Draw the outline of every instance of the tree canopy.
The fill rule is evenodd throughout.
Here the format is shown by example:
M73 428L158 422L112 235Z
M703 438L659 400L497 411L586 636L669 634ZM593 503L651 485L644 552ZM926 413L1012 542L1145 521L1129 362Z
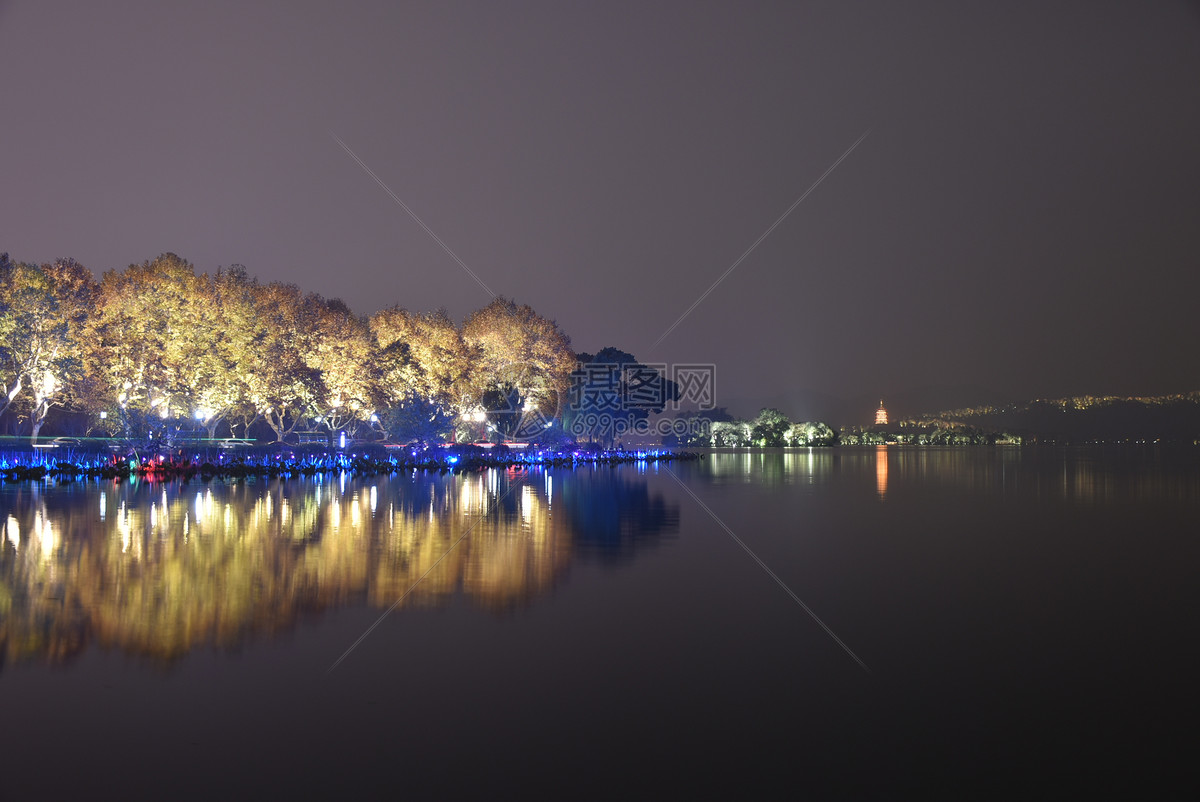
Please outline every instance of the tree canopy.
M499 298L469 315L460 327L442 310L414 313L396 305L368 317L356 314L341 301L306 292L291 284L260 283L238 264L206 275L175 253L164 253L152 260L103 273L98 282L87 269L70 258L41 265L14 262L0 254L0 415L19 416L35 439L51 407L64 406L129 438L203 428L213 438L220 426L249 425L261 420L281 442L301 431L365 433L428 441L449 437L467 420L509 437L535 434L558 416L576 361L568 339L555 322L510 299Z

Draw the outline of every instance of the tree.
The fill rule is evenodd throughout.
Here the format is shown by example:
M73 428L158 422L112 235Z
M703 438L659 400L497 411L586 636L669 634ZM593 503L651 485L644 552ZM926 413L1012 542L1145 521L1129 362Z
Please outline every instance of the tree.
M576 360L568 337L560 331L555 322L537 315L532 308L498 296L485 307L472 313L463 323L462 336L467 348L476 349L478 370L474 376L476 393L499 431L509 436L523 436L531 423L537 422L537 429L557 417L562 398L569 388Z
M203 301L212 293L207 276L196 276L192 265L174 254L167 253L140 265L131 265L122 272L108 271L101 278L97 310L91 321L92 339L89 361L101 371L108 384L128 436L134 433L136 421L171 418L173 406L176 414L191 417L202 387L207 387L219 354L212 346L222 322Z
M606 347L594 355L582 353L577 356L577 366L571 375L572 383L568 402L563 412L565 429L581 437L611 445L619 433L635 431L637 425L648 418L651 413L660 414L668 403L677 400L679 392L676 383L662 375L657 368L640 363L633 354L611 347Z
M735 420L733 421L720 421L712 423L712 447L744 447L751 444L751 424L745 421Z
M327 426L331 433L344 429L354 429L375 414L380 392L374 339L366 319L357 316L339 299L326 299L312 293L304 298L305 312L302 319L309 328L307 341L310 346L305 355L307 366L319 372L325 393L314 400L314 407L318 421Z
M781 411L773 408L763 408L753 423L751 434L754 444L765 447L783 447L785 443L785 435L791 427L791 423Z
M837 441L837 434L828 424L821 422L800 422L792 425L786 436L787 444L795 447L812 446L831 446Z
M416 397L403 403L392 406L385 410L380 419L381 426L391 440L399 442L410 442L414 441L424 444L439 442L453 430L456 416L445 408L426 398Z
M443 308L429 313L412 313L396 306L376 313L369 322L381 355L385 371L383 382L385 395L395 402L417 397L425 398L448 409L461 413L470 395L474 368L473 357L478 356L464 341L461 333Z
M23 388L28 388L31 396L27 407L32 425L32 438L36 440L49 410L64 401L74 383L81 379L81 344L84 340L83 330L93 303L96 287L91 272L71 258L41 265L23 263L12 265L5 257L0 273L0 357L4 361L5 393L0 413L15 401Z
M312 345L310 339L313 327L305 318L311 309L296 285L272 283L256 287L253 294L255 315L253 343L244 378L247 383L248 398L281 442L297 428L315 406L328 395L319 370L308 363L306 353Z
M17 367L17 361L12 352L11 338L16 329L16 323L9 299L9 293L7 289L13 280L14 266L6 251L0 254L0 371L0 391L3 395L0 399L0 416L6 411L20 391L21 372Z
M201 306L204 321L219 322L216 326L205 325L205 334L209 338L210 348L195 364L193 377L194 417L206 430L210 439L215 438L217 426L232 415L242 419L246 427L259 415L250 399L249 373L255 369L258 327L255 299L259 284L242 265L235 264L225 268L220 268L195 299Z

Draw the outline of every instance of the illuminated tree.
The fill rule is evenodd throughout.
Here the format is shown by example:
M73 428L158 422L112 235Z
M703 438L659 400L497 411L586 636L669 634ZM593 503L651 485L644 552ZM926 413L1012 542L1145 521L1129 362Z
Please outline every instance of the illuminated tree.
M253 299L255 318L253 342L242 378L246 382L250 401L275 433L279 442L297 429L310 413L328 394L318 369L311 366L306 358L312 329L305 317L310 310L296 285L271 283L254 288Z
M788 445L797 447L810 446L826 446L833 445L837 438L837 434L828 424L821 422L800 422L792 425L785 438Z
M4 393L0 399L0 416L6 411L22 388L20 384L21 375L11 351L11 338L16 328L16 320L8 300L7 288L12 279L14 267L7 252L0 253L0 371L0 392Z
M201 309L206 323L202 332L209 340L209 350L192 364L191 391L194 418L207 430L209 438L215 438L218 425L230 416L254 419L259 415L250 400L250 383L247 376L255 367L255 354L257 330L255 296L258 284L240 264L219 269L211 280L206 282L195 298Z
M98 306L92 320L94 358L90 362L102 372L116 403L117 410L129 435L141 427L133 425L135 421L170 418L172 413L189 416L202 386L206 386L217 351L211 346L221 323L203 301L212 292L207 275L196 277L192 265L174 254L168 253L140 265L131 265L122 272L108 271L101 278Z
M732 421L721 421L712 423L712 446L717 447L744 447L752 444L752 427L750 423L738 420Z
M498 297L485 307L468 316L462 327L462 336L467 346L478 350L478 368L474 384L485 408L490 410L498 428L506 434L516 433L535 412L542 420L557 417L561 400L569 388L576 361L567 336L561 332L555 322L537 315L531 307Z
M49 410L68 398L72 385L81 379L80 343L96 290L95 281L87 269L70 258L41 266L22 263L14 265L4 259L0 275L0 356L4 364L5 397L0 403L0 414L16 400L23 389L28 388L27 408L32 425L32 438L36 440Z
M449 411L462 412L470 392L474 355L445 309L427 313L413 313L394 306L376 313L369 322L385 369L381 379L385 396L392 402L404 403L411 398L423 398Z
M380 368L380 394L387 407L381 418L385 430L395 439L429 442L440 439L451 431L456 417L471 411L472 400L473 349L469 348L445 310L426 313L413 313L397 307L376 312L369 323L375 338Z
M326 299L310 293L304 300L305 315L302 322L308 329L308 348L305 355L307 365L319 373L325 392L316 398L314 404L317 419L333 432L342 429L352 430L375 414L379 393L378 371L373 337L366 319L356 316L340 299Z
M751 435L755 445L772 448L785 446L785 436L791 428L791 423L781 411L771 408L763 408L752 425Z

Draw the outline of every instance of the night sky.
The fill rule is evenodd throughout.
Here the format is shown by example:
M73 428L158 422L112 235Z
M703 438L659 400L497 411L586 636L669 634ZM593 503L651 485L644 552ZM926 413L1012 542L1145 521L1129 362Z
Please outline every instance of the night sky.
M415 311L445 306L456 320L491 300L485 291L339 144L339 139L492 290L555 318L581 352L615 345L649 362L716 363L718 401L746 415L769 403L800 419L834 413L829 396L861 403L891 397L997 400L1081 394L1151 394L1200 390L1200 9L1185 2L398 3L0 2L0 249L25 262L72 256L98 273L174 251L206 272L239 262L262 280L290 281L369 313L396 303ZM656 347L658 337L866 132L866 138Z

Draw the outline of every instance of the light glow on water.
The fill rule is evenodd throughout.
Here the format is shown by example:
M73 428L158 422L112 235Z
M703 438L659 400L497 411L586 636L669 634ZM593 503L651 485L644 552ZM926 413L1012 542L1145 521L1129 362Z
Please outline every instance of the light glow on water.
M882 501L885 497L887 492L888 476L888 450L887 446L877 446L875 458L876 463L876 487L878 496Z
M9 515L6 521L5 528L6 538L15 550L19 550L21 542L20 525L15 516Z
M107 601L84 608L85 616L107 632L139 631L138 649L158 649L151 644L161 639L164 655L208 643L217 631L240 632L275 626L281 611L319 587L319 598L332 600L368 597L389 606L440 559L445 561L412 591L413 604L461 592L485 606L523 604L552 586L571 558L578 525L589 525L587 515L548 515L555 482L547 474L542 483L517 471L489 469L461 474L418 474L361 481L348 476L338 478L346 493L326 498L321 480L305 479L267 485L215 482L208 484L130 482L102 487L74 486L97 496L88 509L104 508L104 519L91 518L94 534L84 538L76 526L57 522L70 508L54 506L62 491L50 485L35 509L6 515L0 580L13 584L22 605L35 605L39 616L57 614L21 583L34 580L19 573L8 557L24 545L21 516L27 514L39 558L78 586L77 592ZM641 503L642 491L623 482L613 487ZM209 616L241 616L220 626L199 623ZM172 616L191 622L182 630L168 623ZM388 515L376 515L385 504Z

